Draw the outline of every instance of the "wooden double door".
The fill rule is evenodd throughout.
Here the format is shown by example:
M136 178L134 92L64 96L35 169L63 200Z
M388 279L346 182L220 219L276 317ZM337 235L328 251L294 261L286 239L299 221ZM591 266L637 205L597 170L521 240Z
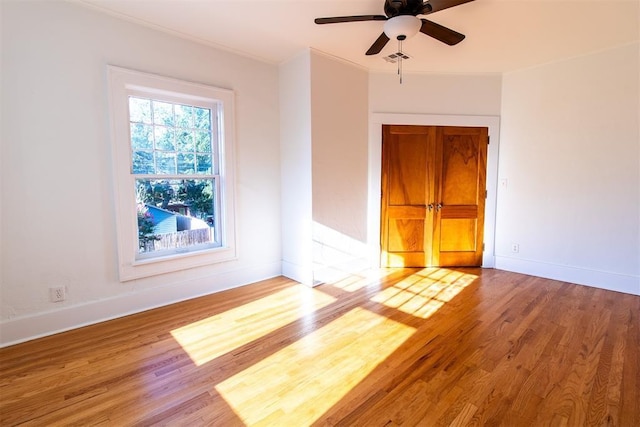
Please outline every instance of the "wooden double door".
M384 125L382 142L381 265L387 267L482 266L484 218L486 191L486 166L488 139L488 129L479 127L463 127Z

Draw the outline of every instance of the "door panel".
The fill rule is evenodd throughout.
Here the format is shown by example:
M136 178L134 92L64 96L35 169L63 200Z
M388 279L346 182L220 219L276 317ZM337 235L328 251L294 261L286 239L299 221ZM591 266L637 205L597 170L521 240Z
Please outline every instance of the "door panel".
M381 215L381 243L382 247L381 264L385 266L404 267L420 267L428 264L431 254L431 244L425 237L432 233L432 223L427 213L430 197L429 193L433 191L433 164L429 162L433 155L434 130L421 126L383 126L382 190L383 200Z
M424 228L425 208L421 206L391 206L388 208L389 216L388 224L389 228L389 240L388 247L391 252L424 252Z
M478 198L478 186L477 184L480 166L478 160L479 155L477 141L469 135L452 135L450 130L444 128L442 138L442 197L441 199L442 203L448 206L453 205L473 205L477 204Z
M404 139L395 141L388 146L389 151L388 176L389 181L388 194L390 206L426 206L426 197L427 173L426 166L427 156L422 135L407 135Z
M435 266L480 266L482 262L487 141L487 128L384 125L383 130L381 229L381 265L386 266L424 267Z
M388 247L390 252L424 252L424 218L414 220L410 219L394 219L389 222L389 243Z
M441 224L440 252L465 251L476 251L476 227L477 221L474 219L442 219Z
M434 241L433 260L439 266L481 266L482 260L485 201L486 195L486 160L488 140L488 130L484 128L452 127L440 127L437 132L437 165L436 176L439 193L437 197L442 207L437 210L435 224L436 229L433 235L439 238Z

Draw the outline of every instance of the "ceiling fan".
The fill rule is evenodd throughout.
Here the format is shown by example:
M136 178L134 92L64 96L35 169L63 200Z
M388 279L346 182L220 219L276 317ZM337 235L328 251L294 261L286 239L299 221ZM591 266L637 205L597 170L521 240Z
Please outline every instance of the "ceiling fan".
M324 24L363 21L385 21L383 32L367 51L365 55L375 55L381 51L391 38L402 41L420 32L436 39L448 45L456 45L464 39L465 35L426 19L416 17L420 15L425 15L473 1L474 0L430 0L426 1L418 0L384 0L384 9L385 15L368 15L316 18L315 24Z

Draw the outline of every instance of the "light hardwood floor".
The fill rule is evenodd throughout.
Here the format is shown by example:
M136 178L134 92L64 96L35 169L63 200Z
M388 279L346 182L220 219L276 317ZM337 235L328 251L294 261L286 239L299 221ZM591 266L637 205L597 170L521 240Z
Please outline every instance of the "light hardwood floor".
M495 270L465 269L390 269L309 289L282 277L22 344L0 350L0 425L142 425L261 425L284 426L331 425L390 426L394 425L615 426L640 426L640 297Z

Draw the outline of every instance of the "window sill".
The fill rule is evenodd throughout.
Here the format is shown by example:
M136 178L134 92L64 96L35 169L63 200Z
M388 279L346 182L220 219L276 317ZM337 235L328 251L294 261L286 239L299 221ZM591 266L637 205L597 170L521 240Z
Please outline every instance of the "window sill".
M130 263L121 265L119 270L121 283L132 280L198 267L236 260L237 256L235 249L231 247L223 247L189 252L169 254L165 256L136 260Z

